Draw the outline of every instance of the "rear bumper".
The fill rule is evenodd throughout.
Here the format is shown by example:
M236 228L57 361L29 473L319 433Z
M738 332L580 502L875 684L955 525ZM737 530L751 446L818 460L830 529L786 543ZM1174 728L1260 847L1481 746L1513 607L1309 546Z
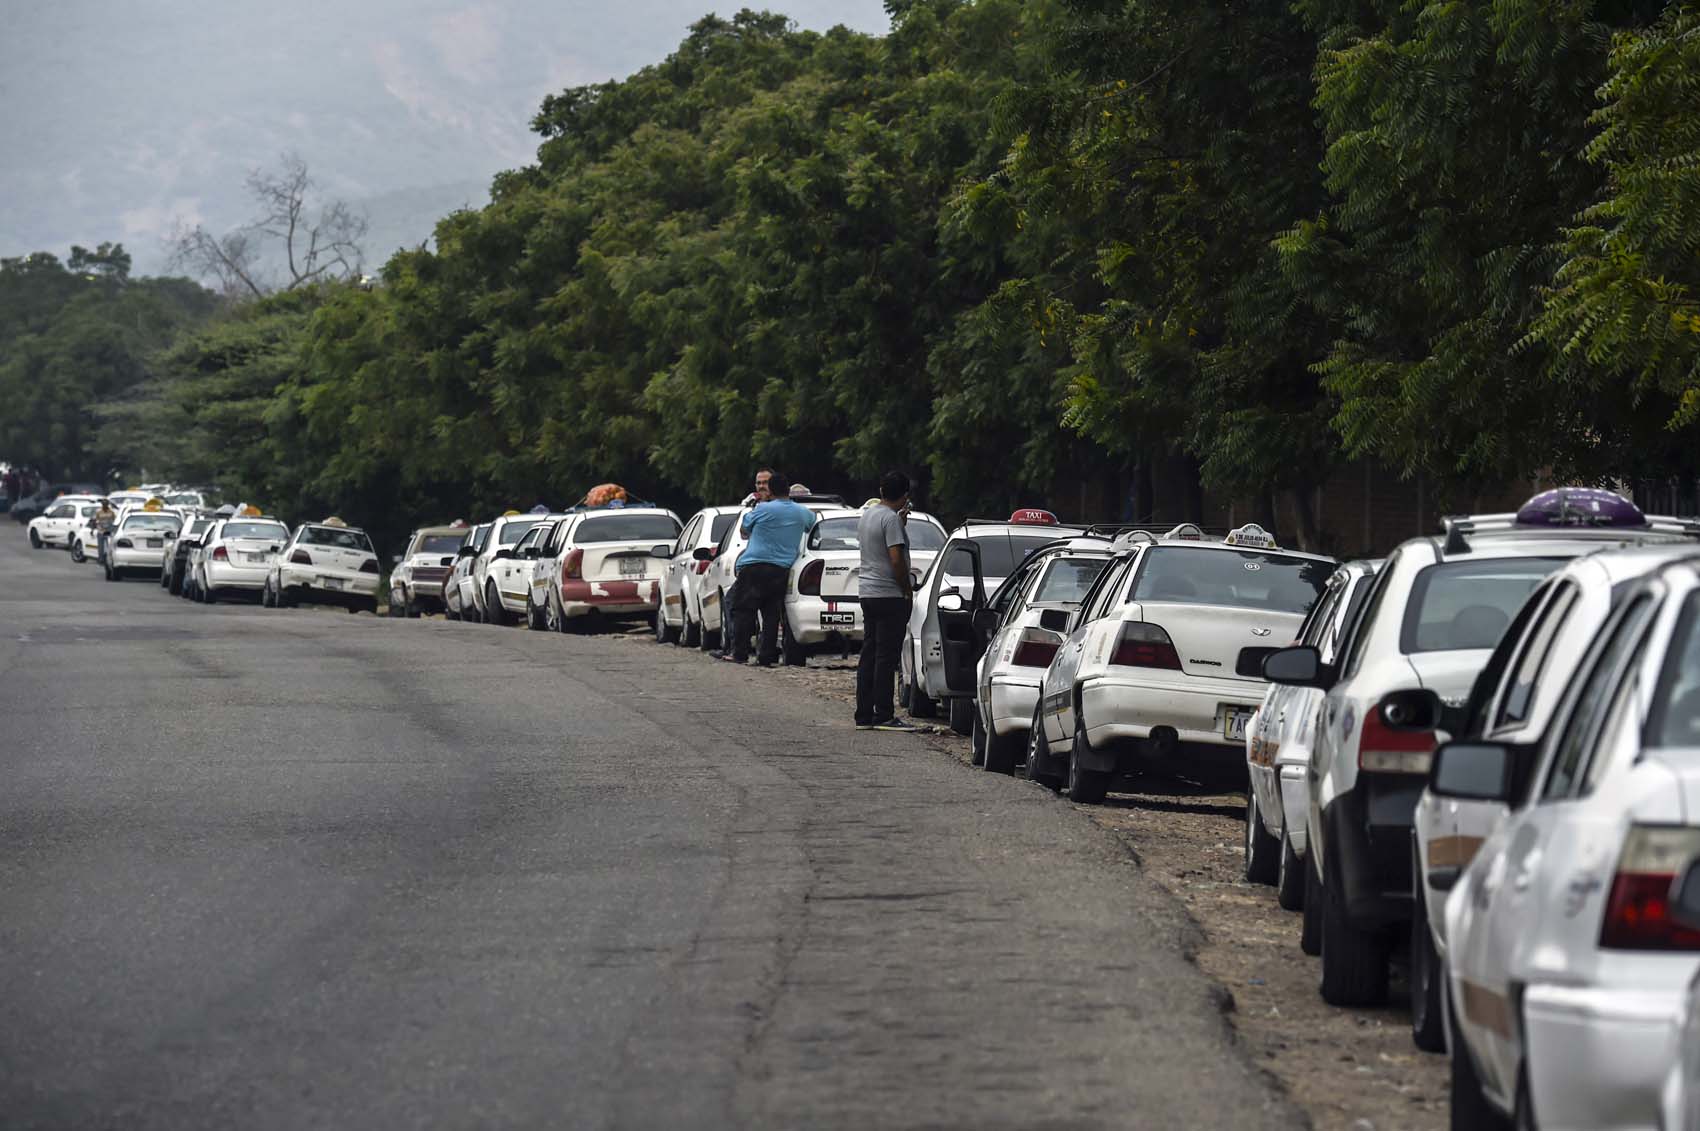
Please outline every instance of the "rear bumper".
M1676 1041L1683 990L1673 986L1669 992L1530 984L1522 996L1526 1065L1534 1112L1542 1128L1611 1129L1660 1127L1661 1092L1670 1066L1678 1055Z
M993 732L1002 735L1017 731L1027 731L1031 726L1040 693L1040 678L1029 680L994 672L990 680L989 707Z
M561 584L561 612L567 618L599 614L606 616L636 616L653 613L659 604L660 579L644 579L632 581L566 581Z
M793 638L805 645L820 644L832 639L862 640L863 635L862 617L859 603L854 597L842 598L829 598L810 595L793 594L787 597L787 617ZM822 623L824 619L836 623Z
M342 597L376 598L381 581L378 575L356 571L286 564L279 568L279 585L283 589L292 591L298 596L304 593Z
M263 589L270 568L268 564L247 565L208 560L205 566L206 585L212 589Z
M157 571L163 568L169 551L163 548L154 549L144 548L125 548L114 545L108 550L112 566L116 569Z
M1110 676L1091 677L1081 683L1081 702L1091 744L1095 747L1111 746L1119 740L1146 739L1157 726L1173 728L1181 741L1229 746L1243 746L1245 737L1227 738L1225 731L1224 708L1256 711L1266 688L1260 681L1256 683L1182 675L1169 678Z

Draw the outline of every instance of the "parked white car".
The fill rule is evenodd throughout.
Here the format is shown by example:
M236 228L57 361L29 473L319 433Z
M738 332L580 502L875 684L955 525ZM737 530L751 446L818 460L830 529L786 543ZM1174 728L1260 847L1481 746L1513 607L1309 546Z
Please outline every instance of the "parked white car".
M53 501L40 515L29 520L25 527L31 548L70 547L73 532L85 525L98 509L98 499L85 496L63 496Z
M992 772L1012 773L1017 763L1024 761L1043 675L1064 640L1070 619L1116 551L1108 537L1085 536L1061 540L1028 556L991 596L987 609L977 615L976 632L987 640L977 665L977 683L972 734L973 762ZM1054 786L1060 784L1037 767L1030 777Z
M183 523L182 515L163 509L150 511L134 509L119 519L112 533L104 565L105 576L108 581L118 581L132 573L154 574L162 571L169 554L173 552L176 540Z
M1676 1060L1683 1002L1700 966L1700 933L1671 916L1672 891L1700 850L1700 569L1691 559L1654 569L1636 582L1602 629L1538 744L1453 741L1435 753L1429 788L1439 798L1506 804L1511 812L1481 847L1446 899L1446 933L1452 1032L1452 1127L1507 1125L1602 1129L1658 1127L1668 1074Z
M1269 658L1264 670L1272 681L1324 692L1308 773L1305 934L1321 943L1321 995L1333 1005L1377 1004L1387 996L1389 953L1395 932L1408 931L1412 913L1412 833L1414 813L1435 744L1434 732L1408 729L1401 718L1415 690L1432 692L1448 705L1460 706L1513 617L1542 580L1576 557L1647 536L1645 517L1622 498L1611 496L1629 526L1616 528L1597 515L1585 527L1544 522L1543 493L1516 515L1486 515L1446 520L1446 536L1414 538L1393 550L1378 573L1337 665L1324 665L1313 647L1288 648Z
M564 632L592 632L614 621L653 620L659 606L661 576L683 529L677 514L663 508L635 505L587 508L559 518L531 565L528 613L535 627L555 627Z
M274 557L290 539L290 531L281 521L265 517L227 518L210 529L199 548L191 551L192 595L208 605L241 592L259 596L265 587Z
M524 602L524 589L521 583L523 573L516 564L504 564L491 575L492 566L497 562L514 563L513 550L527 533L548 517L544 514L509 512L491 522L489 536L471 559L462 590L462 618L500 625L513 624L515 616L502 601L497 584ZM507 555L498 557L506 549Z
M381 575L376 554L366 533L333 516L319 523L304 523L298 526L285 546L269 556L270 568L264 580L262 603L269 607L293 607L303 603L334 604L353 612L377 612Z
M1306 852L1305 817L1308 805L1306 778L1322 694L1319 690L1272 683L1247 729L1248 795L1244 874L1250 882L1276 885L1279 906L1298 911L1303 905L1304 876L1301 865ZM1304 622L1297 643L1317 648L1324 663L1334 663L1348 630L1362 606L1378 562L1356 561L1344 564L1329 577L1326 592Z
M688 520L669 557L662 566L659 603L656 618L657 638L665 643L673 643L688 647L701 647L704 639L704 623L701 599L702 580L709 570L714 549L745 508L738 506L712 506L703 508Z
M900 655L897 698L913 717L931 718L945 705L952 728L965 736L972 732L978 642L972 628L972 610L985 607L990 596L1030 553L1060 538L1077 536L1085 532L1081 527L1063 525L1048 511L1023 507L1006 520L972 519L949 534L946 544L920 579ZM946 639L958 645L946 657ZM949 609L941 621L941 598Z
M479 555L488 543L493 523L482 523L474 526L459 551L443 586L444 611L446 619L475 621L479 618L477 608L472 601L472 569Z

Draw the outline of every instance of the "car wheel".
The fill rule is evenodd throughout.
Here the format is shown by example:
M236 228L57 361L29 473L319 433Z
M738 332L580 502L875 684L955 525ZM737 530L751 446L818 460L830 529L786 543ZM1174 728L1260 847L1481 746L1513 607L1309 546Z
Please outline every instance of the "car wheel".
M1081 804L1101 804L1106 797L1111 776L1110 772L1089 770L1080 765L1077 753L1082 747L1090 749L1082 715L1077 708L1076 713L1074 739L1068 755L1066 793L1071 800Z
M658 603L655 616L655 622L657 642L661 644L677 645L681 639L682 628L669 625L666 620L663 604Z
M392 590L388 597L387 608L387 615L391 618L401 618L404 614L405 598L398 600L396 592Z
M1279 867L1279 841L1266 831L1255 791L1248 786L1247 797L1243 874L1247 882L1267 886L1276 883Z
M790 627L788 618L782 612L779 631L782 660L786 666L801 667L806 666L808 654L808 646L795 639Z
M557 595L551 591L546 601L544 610L545 624L547 630L553 632L564 632L564 620Z
M403 599L402 614L405 619L419 619L422 615L419 607L412 598L410 594L406 594Z
M1050 762L1050 747L1042 726L1042 715L1037 706L1028 735L1024 771L1028 779L1047 786L1056 792L1060 789L1061 779L1044 767Z
M28 533L29 542L33 550L39 550L43 548L41 539L37 530L31 528Z
M218 599L217 590L209 585L202 587L201 594L201 599L202 603L210 605L216 604Z
M948 720L951 730L960 735L967 736L971 733L974 717L976 713L974 699L967 697L954 697L948 701Z
M706 619L700 626L699 647L703 652L711 652L718 649L722 638L719 631L711 629ZM724 597L721 604L724 605Z
M72 538L69 543L69 547L71 560L75 563L81 564L86 560L82 547L80 538Z
M526 627L532 631L542 631L546 628L545 619L542 611L537 608L529 591L527 595L525 619Z
M1304 894L1301 923L1300 949L1306 955L1315 957L1321 954L1321 925L1322 887L1320 876L1309 859L1303 862L1304 880Z
M1413 843L1413 903L1410 948L1410 1003L1413 1043L1423 1051L1437 1053L1445 1052L1445 1028L1442 1005L1445 979L1427 915L1425 881L1416 857L1416 849Z
M1297 857L1288 829L1284 827L1280 842L1280 859L1276 884L1278 905L1285 910L1294 911L1300 910L1304 904L1304 862Z
M938 713L937 703L920 690L918 685L908 682L906 678L900 676L901 691L907 692L905 706L912 718L935 718Z
M274 593L269 577L262 587L261 602L262 608L276 608Z
M684 623L679 638L674 642L683 648L700 648L702 633L700 625L690 617L687 609L684 614Z
M985 761L986 733L977 712L975 712L971 729L971 753L970 764L976 766L984 766Z
M1388 985L1388 948L1385 933L1379 929L1365 930L1354 925L1348 917L1340 885L1327 883L1323 883L1321 917L1321 995L1328 1004L1338 1006L1368 1006L1381 1004L1386 1000Z
M488 624L505 627L511 625L511 619L502 604L500 596L493 581L487 583L485 594L484 621Z
M1455 1035L1452 1043L1450 1095L1450 1126L1453 1131L1510 1131L1511 1122L1489 1102L1484 1093L1473 1060L1461 1035Z

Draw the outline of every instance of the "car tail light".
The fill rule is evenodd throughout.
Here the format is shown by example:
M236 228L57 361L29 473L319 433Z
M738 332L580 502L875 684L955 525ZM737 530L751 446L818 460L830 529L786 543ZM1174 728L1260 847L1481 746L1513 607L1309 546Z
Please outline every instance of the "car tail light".
M1397 730L1389 725L1383 713L1388 702L1383 701L1367 712L1363 724L1359 743L1358 762L1361 769L1369 772L1415 774L1428 774L1436 744L1434 731Z
M1114 665L1181 670L1178 654L1167 632L1158 625L1145 622L1132 621L1124 623L1110 660Z
M211 555L211 560L228 562L229 556L226 547L221 545L214 548Z
M1017 666L1044 668L1048 667L1062 643L1062 637L1057 633L1039 627L1028 627L1023 630L1018 638L1011 662Z
M798 582L798 590L799 594L819 596L821 592L821 584L824 571L824 561L817 559L808 563L801 572Z
M366 573L375 574L379 573L379 568L376 559L367 559L359 568L359 572Z
M309 554L303 549L298 548L291 553L289 561L295 564L312 565L312 560Z
M583 549L574 549L567 554L564 560L563 571L563 579L574 580L582 579L583 559Z
M1618 863L1603 918L1599 941L1602 948L1639 950L1700 951L1700 932L1677 925L1670 916L1671 893L1676 879L1700 851L1700 828L1668 826L1631 825Z
M115 541L115 546L119 548L133 548L133 542L128 538L120 538Z

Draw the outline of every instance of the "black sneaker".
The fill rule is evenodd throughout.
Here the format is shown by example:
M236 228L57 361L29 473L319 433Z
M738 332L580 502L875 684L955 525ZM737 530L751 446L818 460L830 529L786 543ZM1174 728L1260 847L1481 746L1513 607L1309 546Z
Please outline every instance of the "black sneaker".
M870 725L869 729L892 732L907 733L917 733L920 729L905 719L894 717L888 719L876 721Z

